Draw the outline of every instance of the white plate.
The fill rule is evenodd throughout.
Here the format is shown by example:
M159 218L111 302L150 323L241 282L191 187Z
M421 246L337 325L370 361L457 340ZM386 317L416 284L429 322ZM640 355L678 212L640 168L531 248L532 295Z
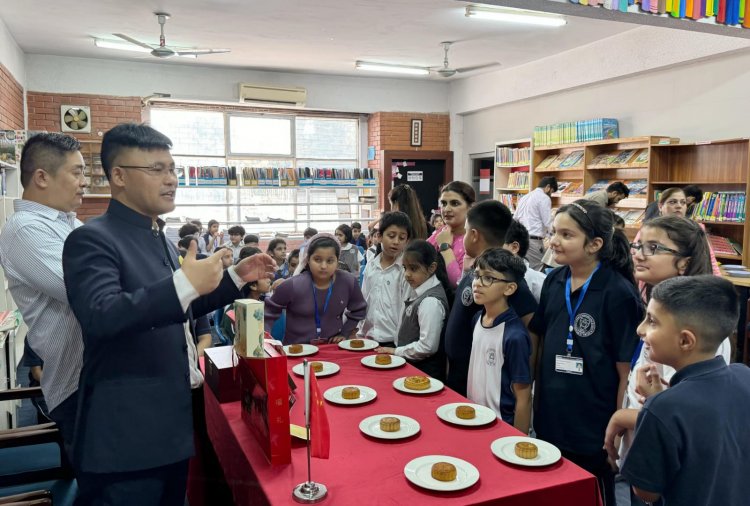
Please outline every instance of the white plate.
M496 413L491 409L484 406L466 402L468 403L452 403L443 405L437 408L436 413L439 418L450 423L466 426L479 426L488 424L494 422L497 417ZM461 419L455 414L456 407L462 405L470 406L475 409L476 417L472 419Z
M346 405L352 405L363 404L374 400L377 396L377 392L373 389L369 387L358 385L341 385L339 386L333 387L325 391L323 395L325 399L332 403ZM347 387L352 386L359 388L360 392L360 397L356 399L344 399L341 395L343 388Z
M380 343L374 340L370 339L360 339L364 342L364 346L361 348L352 348L350 345L351 340L345 340L338 343L338 346L343 349L351 351L366 351L374 349L381 345Z
M391 355L392 363L386 365L376 364L375 359L376 355L369 355L362 358L361 361L362 364L368 367L379 369L390 369L400 367L406 363L406 361L403 357Z
M394 380L393 385L395 389L405 393L421 395L434 393L439 391L443 389L444 387L443 383L439 380L430 377L430 385L428 389L422 390L414 390L406 388L404 384L405 377L402 377Z
M511 436L498 439L492 442L491 447L493 454L502 460L513 464L532 467L545 466L556 463L561 457L561 451L553 445L545 441L528 437L520 436ZM519 442L529 442L535 444L538 449L538 456L534 459L526 459L519 457L515 454L515 444Z
M420 425L416 420L406 416L393 414L381 414L379 415L374 415L364 419L359 425L360 430L365 434L372 437L389 440L407 438L417 434L420 430ZM384 417L397 417L400 421L400 430L393 432L386 432L380 429L380 419Z
M316 377L323 377L332 375L340 371L340 367L338 364L331 362L323 361L319 361L323 366L323 371L315 373ZM304 376L304 363L299 363L292 368L292 371L296 374L300 376Z
M302 353L290 353L289 349L289 345L282 346L287 356L294 357L300 357L312 355L318 352L318 347L314 345L308 344L302 344L303 348Z
M404 473L407 479L416 485L430 490L439 491L455 491L464 489L472 486L479 480L479 472L477 468L468 462L454 457L437 455L430 455L417 458L407 463L404 469ZM457 476L455 480L449 482L445 482L434 479L431 475L431 466L438 462L445 462L453 464L456 468L457 472Z

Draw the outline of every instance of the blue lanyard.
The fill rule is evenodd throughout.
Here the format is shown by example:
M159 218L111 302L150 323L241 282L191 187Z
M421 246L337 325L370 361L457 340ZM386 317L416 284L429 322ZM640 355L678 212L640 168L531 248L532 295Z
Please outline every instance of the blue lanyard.
M638 339L638 344L636 348L633 356L631 360L630 368L631 372L634 368L640 356L642 349L644 345L644 341L642 339Z
M579 297L574 310L571 308L571 281L572 273L569 273L566 280L565 293L566 305L569 318L569 322L568 333L566 343L566 351L568 356L571 356L573 348L573 334L575 317L583 301L591 281L594 275L600 267L600 263L597 263L597 265L582 287Z
M321 331L322 330L321 323L321 317L319 313L316 294L316 290L315 285L313 280L311 279L312 288L314 305L316 330L317 334L317 339L320 339ZM327 292L324 305L323 312L323 316L326 313L332 293L333 284L333 280L331 280Z

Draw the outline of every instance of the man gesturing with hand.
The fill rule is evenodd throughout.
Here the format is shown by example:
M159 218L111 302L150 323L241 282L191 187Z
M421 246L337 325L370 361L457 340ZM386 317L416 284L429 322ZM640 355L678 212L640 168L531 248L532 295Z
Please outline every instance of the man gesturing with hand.
M73 460L78 471L79 504L141 504L184 505L188 462L194 451L191 390L202 383L190 329L195 319L237 299L244 283L273 275L273 259L259 254L223 271L222 265L223 250L203 260L197 260L193 243L180 269L176 248L165 239L161 215L174 211L178 172L169 151L172 143L167 137L146 125L122 124L104 134L101 153L102 165L110 183L113 198L106 213L70 233L63 250L64 279L70 305L81 326L85 348L79 390L80 407L76 421Z

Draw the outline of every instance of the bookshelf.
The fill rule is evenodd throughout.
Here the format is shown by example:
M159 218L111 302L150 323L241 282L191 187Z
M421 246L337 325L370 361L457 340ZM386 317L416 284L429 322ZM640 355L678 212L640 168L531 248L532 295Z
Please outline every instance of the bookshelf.
M543 177L555 175L561 190L552 195L552 207L557 208L583 197L589 192L605 188L610 182L623 181L631 190L630 197L619 202L613 210L626 221L626 234L632 239L640 227L641 220L649 201L651 174L651 156L656 145L676 143L677 139L660 136L635 137L611 139L549 146L534 146L532 158L532 184L535 188Z
M521 139L509 141L497 142L495 146L494 179L494 187L495 198L507 206L513 213L520 197L528 193L531 179L531 139Z
M750 189L748 178L750 167L750 139L742 138L696 143L688 143L652 146L651 177L649 183L649 196L653 199L656 193L672 186L683 186L689 184L696 184L704 190L704 202L709 197L708 193L727 192L736 192L744 197ZM746 197L742 202L741 209L735 208L734 221L720 220L716 218L695 220L704 224L708 233L712 235L726 238L742 247L742 255L716 252L717 259L723 263L740 263L750 266L750 232L743 215L747 215L748 205ZM736 211L743 213L737 216Z
M0 197L0 229L5 226L8 219L14 212L13 200L22 197L22 187L20 181L20 170L18 163L26 132L22 131L16 131L16 157L5 156L0 162L0 174L2 182L2 191ZM23 323L15 329L6 331L0 331L0 390L4 390L18 386L17 373L17 367L23 355L24 339L27 329ZM20 401L5 401L0 403L0 429L6 429L14 427L16 419L16 408L20 406ZM11 311L16 310L17 306L12 298L4 271L0 268L0 311Z

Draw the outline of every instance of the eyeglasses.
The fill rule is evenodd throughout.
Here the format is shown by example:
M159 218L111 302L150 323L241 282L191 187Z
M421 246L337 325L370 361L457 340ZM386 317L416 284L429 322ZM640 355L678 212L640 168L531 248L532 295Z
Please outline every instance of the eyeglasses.
M479 280L482 287L489 287L496 283L502 282L509 283L514 281L504 279L496 278L492 276L488 275L481 275L476 270L471 273L473 280Z
M662 254L666 254L681 255L679 251L677 250L666 247L659 244L650 242L646 244L640 243L630 243L631 254L635 255L637 251L641 250L644 256L651 256L655 255L657 251L661 252Z
M151 166L137 166L119 165L120 168L141 170L151 176L160 177L164 177L168 174L175 177L180 178L184 177L185 172L183 167L170 167L160 164L155 164Z

